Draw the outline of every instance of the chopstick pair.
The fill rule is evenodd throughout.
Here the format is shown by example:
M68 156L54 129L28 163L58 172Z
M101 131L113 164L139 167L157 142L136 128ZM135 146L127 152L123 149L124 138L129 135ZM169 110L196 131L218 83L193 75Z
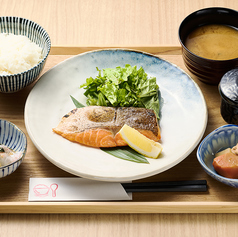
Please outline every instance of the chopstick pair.
M126 192L206 192L207 190L207 181L205 180L189 180L185 181L174 181L156 182L152 182L132 183L121 183L124 188Z

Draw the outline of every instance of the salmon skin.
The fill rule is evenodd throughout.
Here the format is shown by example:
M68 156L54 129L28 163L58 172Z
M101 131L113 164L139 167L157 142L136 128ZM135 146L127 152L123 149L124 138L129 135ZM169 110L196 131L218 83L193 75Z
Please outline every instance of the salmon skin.
M118 133L124 124L132 127L152 140L157 141L161 138L160 131L156 115L154 111L150 109L130 107L119 107L91 106L87 106L89 107L77 108L71 111L63 117L56 128L52 128L54 132L71 141L79 143L85 145L93 147L108 147L125 146L128 144L120 137L122 136Z

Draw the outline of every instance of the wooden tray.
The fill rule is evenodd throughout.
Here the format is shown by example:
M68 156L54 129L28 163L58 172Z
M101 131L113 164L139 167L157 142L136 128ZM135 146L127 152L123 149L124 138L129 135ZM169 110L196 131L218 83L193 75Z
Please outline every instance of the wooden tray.
M225 185L211 178L203 170L197 160L196 155L196 149L182 162L169 170L157 175L141 180L150 182L159 181L187 180L206 179L208 183L208 191L200 193L173 192L151 193L133 193L133 201L103 202L28 202L29 177L72 177L72 175L58 168L52 164L39 153L28 136L28 150L24 161L17 171L7 177L0 179L0 213L238 213L238 193L236 189ZM27 134L24 122L24 107L26 99L33 85L17 93L9 94L0 93L0 118L8 120L14 123L18 126ZM194 78L201 89L207 102L208 112L208 124L204 136L219 126L226 124L220 114L220 98L217 87L205 84ZM104 47L52 47L51 52L45 66L43 73L64 60L77 54L92 50L100 49ZM175 64L187 72L188 72L183 63L180 47L122 47L148 52L156 55Z

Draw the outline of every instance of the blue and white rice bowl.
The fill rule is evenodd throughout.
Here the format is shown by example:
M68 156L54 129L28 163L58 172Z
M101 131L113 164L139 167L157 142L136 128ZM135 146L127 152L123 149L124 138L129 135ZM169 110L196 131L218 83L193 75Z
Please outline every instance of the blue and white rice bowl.
M42 49L42 59L37 65L32 68L21 73L10 75L0 75L0 92L9 93L16 92L28 86L37 79L45 64L47 58L50 51L51 45L51 41L49 36L47 32L41 26L34 22L30 20L24 18L12 16L5 16L0 18L0 33L5 33L18 35L22 35L27 37L33 42L40 46Z
M197 158L202 167L208 175L209 175L213 178L227 185L238 188L238 179L232 179L224 177L218 174L215 170L212 164L214 157L215 159L215 154L220 151L224 150L227 148L231 148L236 145L237 145L238 141L238 126L229 124L220 127L216 129L204 138L200 144L197 151Z
M0 144L4 145L13 150L18 152L22 152L22 154L20 158L16 161L6 166L4 166L0 167L0 178L2 178L11 174L19 167L23 160L25 156L27 148L27 140L26 136L23 131L20 130L17 126L10 122L2 119L0 119Z

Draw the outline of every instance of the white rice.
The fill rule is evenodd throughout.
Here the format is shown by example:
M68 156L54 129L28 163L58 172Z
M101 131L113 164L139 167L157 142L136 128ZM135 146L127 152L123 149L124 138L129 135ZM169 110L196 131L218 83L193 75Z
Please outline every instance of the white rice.
M8 75L20 73L30 69L39 63L42 59L42 52L41 54L42 49L28 38L26 36L10 34L2 33L0 33L0 75Z

